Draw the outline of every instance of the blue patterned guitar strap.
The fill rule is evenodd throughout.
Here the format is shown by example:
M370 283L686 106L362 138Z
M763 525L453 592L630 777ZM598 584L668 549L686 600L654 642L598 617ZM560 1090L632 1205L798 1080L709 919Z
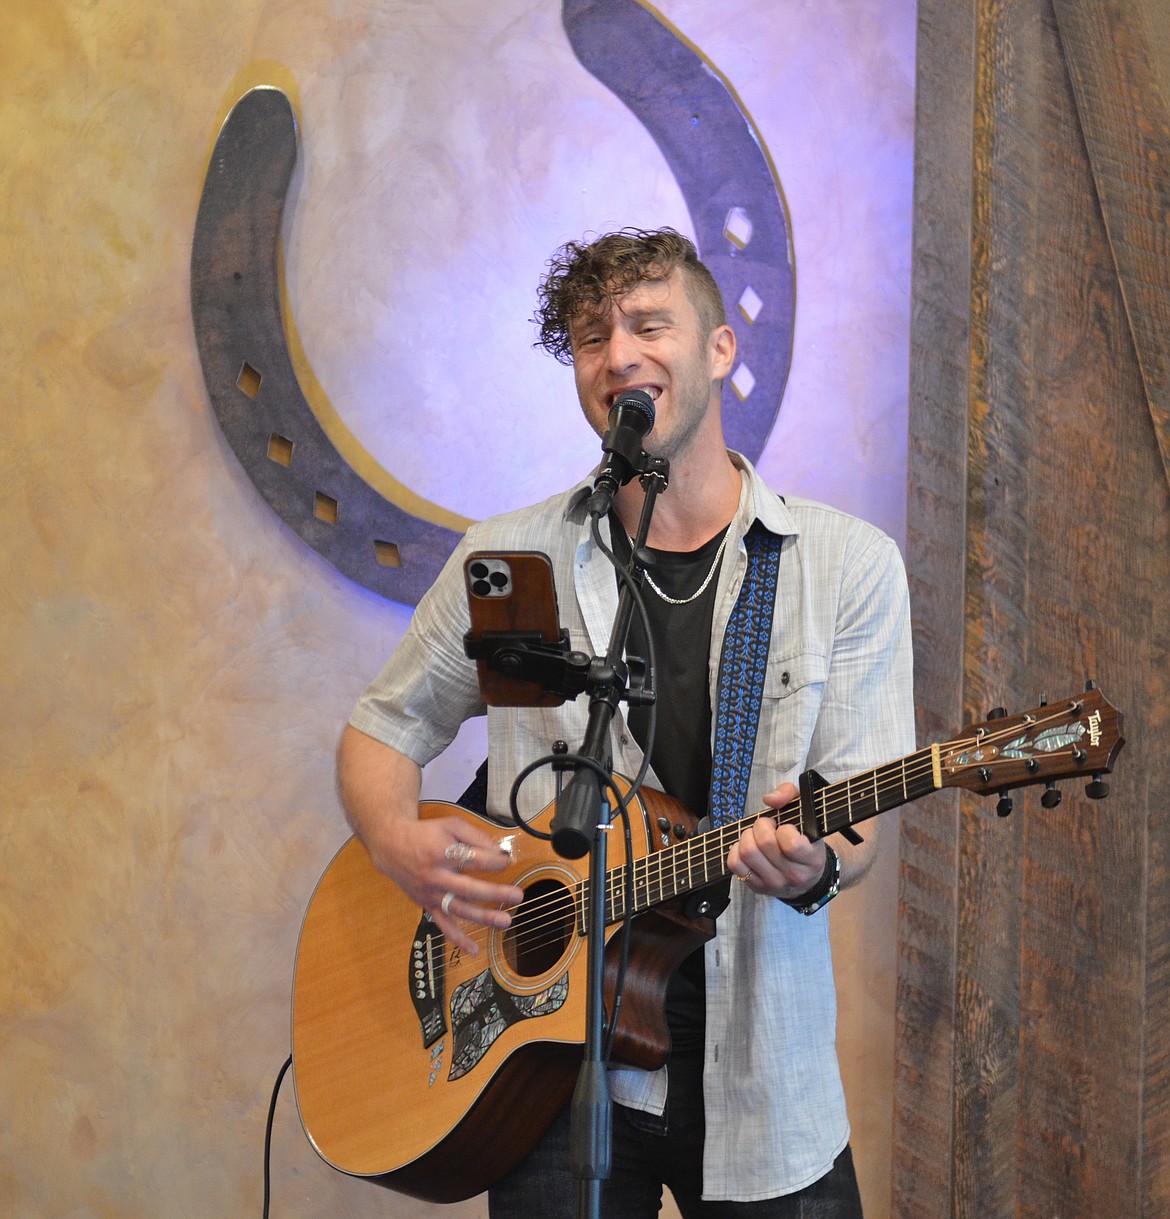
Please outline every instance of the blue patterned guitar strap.
M719 667L714 723L710 814L716 827L746 816L747 795L768 658L782 537L771 532L757 520L744 537L748 569L727 625Z

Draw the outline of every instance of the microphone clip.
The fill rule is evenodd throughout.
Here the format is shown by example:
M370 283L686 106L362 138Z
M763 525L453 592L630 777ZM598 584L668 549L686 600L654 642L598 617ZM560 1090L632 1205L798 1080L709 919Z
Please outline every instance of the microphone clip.
M669 484L669 463L667 459L650 455L642 451L635 469L631 470L630 475L619 483L602 475L596 480L594 490L585 505L589 516L598 517L608 514L614 496L619 486L629 481L637 474L644 490L652 479L655 483L657 492L665 491Z

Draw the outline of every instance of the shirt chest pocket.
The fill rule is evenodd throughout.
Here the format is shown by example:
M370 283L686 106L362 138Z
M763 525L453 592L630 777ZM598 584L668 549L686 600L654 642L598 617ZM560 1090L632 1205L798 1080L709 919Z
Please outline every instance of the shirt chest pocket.
M806 651L770 660L764 684L756 753L776 782L803 769L824 694L828 673L828 659L820 653Z

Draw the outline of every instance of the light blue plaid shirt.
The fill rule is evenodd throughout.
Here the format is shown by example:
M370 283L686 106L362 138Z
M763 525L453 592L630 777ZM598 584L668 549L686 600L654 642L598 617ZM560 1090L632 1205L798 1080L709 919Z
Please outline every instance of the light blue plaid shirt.
M732 455L744 478L739 508L718 580L710 656L712 707L723 635L747 566L742 538L755 519L783 538L770 651L746 812L763 807L762 795L811 766L833 782L914 751L909 603L902 560L893 541L874 527L831 508L795 497L780 501L743 457ZM706 951L706 1017L704 1197L748 1202L794 1192L824 1176L849 1139L849 1129L835 1048L836 1008L826 911L809 917L737 885ZM604 655L618 600L613 571L590 537L582 486L542 504L473 525L420 605L404 638L351 716L353 726L424 765L448 745L465 718L486 713L462 639L469 625L461 565L473 550L542 550L553 562L562 619L575 650ZM508 817L508 791L517 772L558 740L580 743L588 717L587 699L554 708L489 708L489 812ZM610 1072L612 1094L621 1104L661 1113L666 1097L665 1070L653 1073L618 1067ZM642 764L641 751L620 714L614 720L611 743L616 770L632 776ZM525 783L520 806L529 816L554 799L553 776L544 770Z

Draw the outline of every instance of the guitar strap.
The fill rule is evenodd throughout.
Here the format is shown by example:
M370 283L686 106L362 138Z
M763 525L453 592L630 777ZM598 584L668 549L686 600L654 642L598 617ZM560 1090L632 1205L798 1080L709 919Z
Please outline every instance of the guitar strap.
M476 774L466 789L459 797L456 803L462 807L483 816L487 817L488 775L488 760L486 757L478 768Z
M782 537L768 530L757 519L746 534L747 568L741 589L727 625L719 668L714 719L711 794L711 816L716 827L744 817L768 658Z

